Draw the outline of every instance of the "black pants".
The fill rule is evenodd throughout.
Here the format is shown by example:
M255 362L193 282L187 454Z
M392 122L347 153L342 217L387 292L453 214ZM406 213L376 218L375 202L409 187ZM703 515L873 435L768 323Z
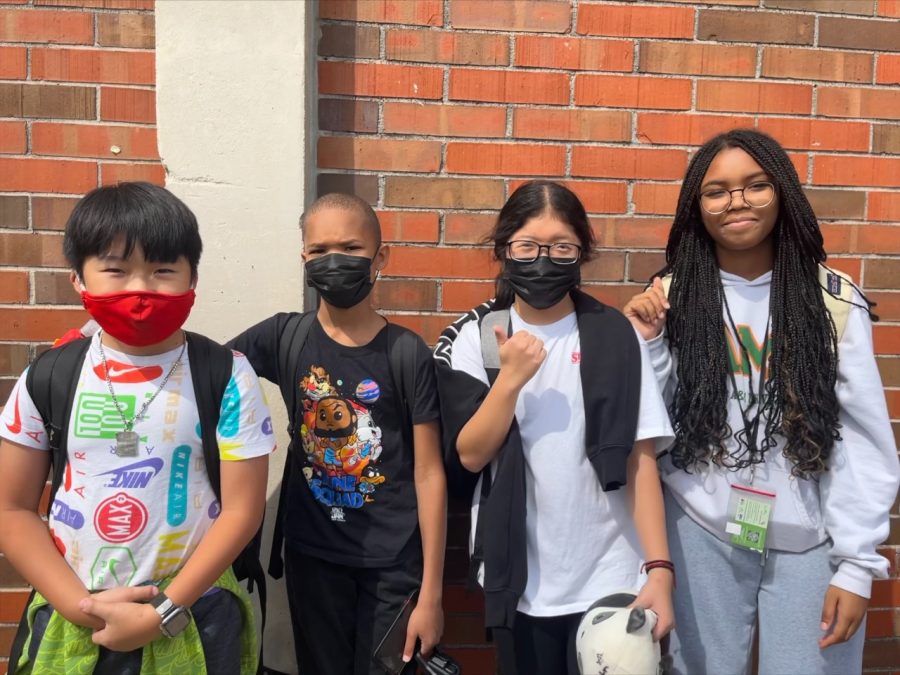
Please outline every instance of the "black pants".
M551 617L533 617L517 611L513 630L493 630L493 639L497 649L497 656L500 675L579 675L575 645L576 632L582 615L581 613Z
M241 651L240 637L243 624L240 602L232 593L219 589L199 598L191 608L191 613L198 630L205 657L207 672L216 675L239 675ZM117 652L101 647L93 675L140 675L142 661L142 648L126 652ZM46 605L36 611L33 626L32 640L30 644L29 659L33 663L38 651L53 608Z
M385 568L358 568L331 563L285 547L285 575L299 672L320 675L384 675L372 660L372 654L411 592L420 586L422 573L421 547L409 546L409 551L401 564Z

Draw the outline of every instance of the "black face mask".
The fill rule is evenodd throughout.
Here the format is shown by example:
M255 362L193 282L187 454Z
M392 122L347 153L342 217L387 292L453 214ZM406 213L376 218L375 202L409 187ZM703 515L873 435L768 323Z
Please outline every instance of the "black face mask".
M327 303L338 308L350 308L365 299L369 294L373 286L371 279L371 258L334 253L310 260L305 265L307 285L316 289Z
M511 259L505 259L504 276L514 291L522 300L535 309L546 309L555 305L580 283L580 263L564 265L552 263L548 256L539 256L535 261L522 262Z

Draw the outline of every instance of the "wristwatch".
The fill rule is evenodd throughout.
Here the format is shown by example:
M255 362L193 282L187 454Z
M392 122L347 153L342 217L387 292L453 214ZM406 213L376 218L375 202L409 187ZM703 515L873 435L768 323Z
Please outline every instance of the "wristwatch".
M149 601L161 618L160 630L167 638L173 638L182 632L190 623L192 618L188 608L177 605L162 592L161 592Z

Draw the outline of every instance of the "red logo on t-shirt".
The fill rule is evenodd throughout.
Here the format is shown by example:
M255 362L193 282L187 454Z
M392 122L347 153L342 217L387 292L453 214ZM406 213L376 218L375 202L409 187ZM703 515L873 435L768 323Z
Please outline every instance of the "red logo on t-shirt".
M17 390L14 406L14 417L13 424L6 423L6 425L9 431L14 434L18 434L22 431L21 416L18 403L19 401L19 394Z
M144 530L148 521L148 510L140 501L124 493L120 492L100 503L94 515L94 527L100 537L109 542L116 543L121 543L133 540Z
M571 355L571 363L574 364L579 364L581 360L581 353L579 352L572 352Z
M162 376L163 370L161 366L155 365L140 367L112 360L107 360L109 378L111 382L120 383L139 383L152 381ZM105 380L107 372L102 363L94 367L94 372L98 378Z

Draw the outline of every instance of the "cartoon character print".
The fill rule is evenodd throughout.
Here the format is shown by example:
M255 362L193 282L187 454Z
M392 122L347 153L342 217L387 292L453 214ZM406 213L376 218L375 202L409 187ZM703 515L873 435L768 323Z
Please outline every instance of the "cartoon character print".
M375 487L386 481L376 463L382 452L382 431L374 422L371 412L364 404L371 404L379 397L380 389L373 380L364 380L355 388L353 397L342 394L332 382L330 375L321 366L312 366L300 383L303 400L303 420L300 431L306 458L303 474L317 501L330 508L331 519L336 522L345 522L344 508L358 509L374 500ZM339 379L337 385L343 384Z

